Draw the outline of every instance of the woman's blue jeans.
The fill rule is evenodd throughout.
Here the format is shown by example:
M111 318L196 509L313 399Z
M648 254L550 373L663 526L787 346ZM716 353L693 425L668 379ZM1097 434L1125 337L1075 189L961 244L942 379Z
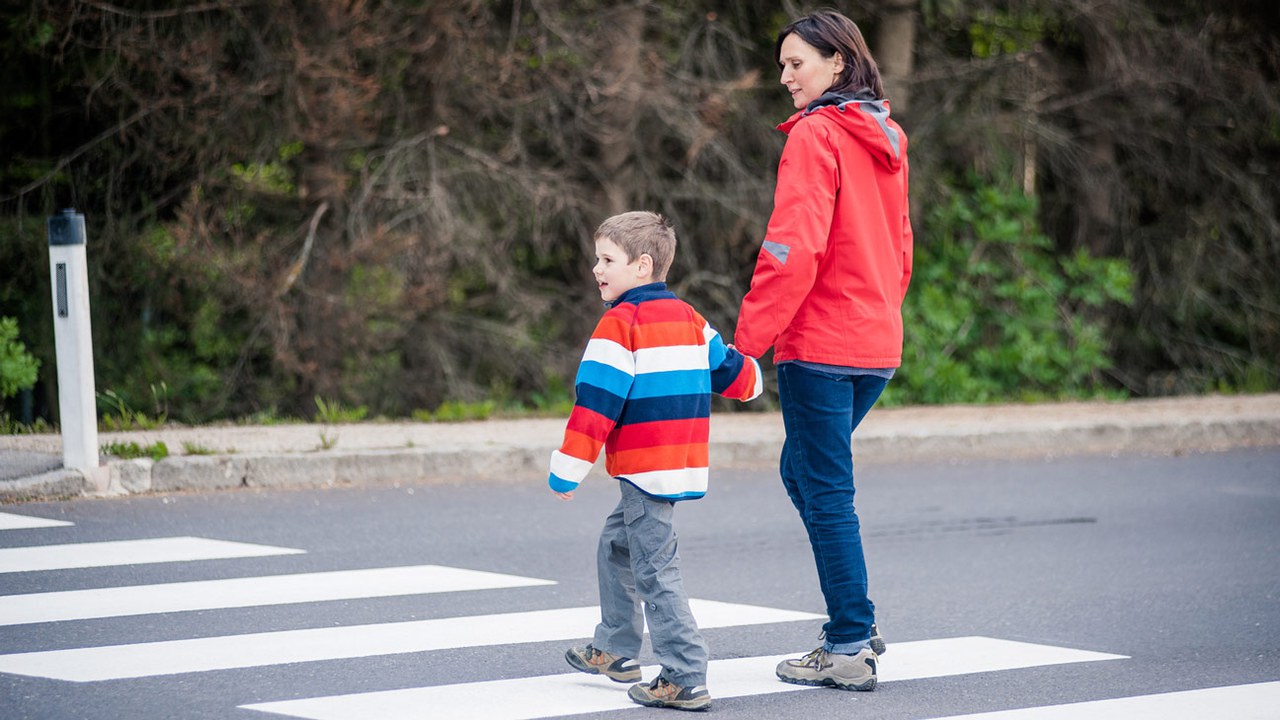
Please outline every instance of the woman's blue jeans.
M868 645L875 607L868 597L868 582L858 519L854 504L855 493L851 435L887 385L887 379L871 375L844 375L825 372L790 363L778 365L778 384L786 435L780 463L780 474L787 492L803 520L810 541L829 620L823 627L827 651L851 654Z

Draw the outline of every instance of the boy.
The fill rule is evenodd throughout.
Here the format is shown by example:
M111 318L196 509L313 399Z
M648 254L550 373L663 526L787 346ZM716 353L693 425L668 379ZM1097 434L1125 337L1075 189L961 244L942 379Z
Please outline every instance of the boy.
M700 498L707 489L710 392L747 402L762 393L762 376L757 362L726 346L716 331L692 308L666 289L665 280L677 244L674 232L662 216L649 212L629 212L609 218L594 233L597 262L592 271L607 307L586 348L576 379L577 399L567 425L563 444L551 456L549 486L558 497L569 501L604 446L607 472L620 481L621 501L606 521L598 545L598 574L602 618L589 645L568 649L566 659L575 669L621 682L641 681L639 654L646 615L654 653L663 667L657 679L630 687L629 698L642 705L690 710L708 710L712 700L706 688L707 649L690 611L679 567L673 511L675 501Z

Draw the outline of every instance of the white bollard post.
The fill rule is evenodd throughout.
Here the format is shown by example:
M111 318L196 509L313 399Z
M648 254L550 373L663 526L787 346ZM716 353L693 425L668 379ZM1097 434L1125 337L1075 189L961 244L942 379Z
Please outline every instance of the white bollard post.
M47 220L55 336L60 419L64 467L80 471L93 481L99 477L98 433L96 415L96 399L87 273L85 219L73 209L66 209Z

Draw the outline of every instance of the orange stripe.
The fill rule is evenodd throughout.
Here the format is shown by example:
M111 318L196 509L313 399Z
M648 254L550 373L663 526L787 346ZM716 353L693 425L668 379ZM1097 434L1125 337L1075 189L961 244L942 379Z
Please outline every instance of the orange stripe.
M689 467L707 467L709 459L708 444L691 444L689 445L673 445L613 452L609 455L611 467L620 468L619 472L681 469Z
M572 429L566 429L564 439L560 451L567 455L584 460L594 462L598 457L603 443L587 435Z
M650 348L668 346L678 346L701 345L705 344L705 339L700 330L689 323L685 322L666 322L646 323L635 327L634 336L636 349Z
M611 311L601 318L592 335L592 339L609 339L626 347L631 325L629 317L624 317Z

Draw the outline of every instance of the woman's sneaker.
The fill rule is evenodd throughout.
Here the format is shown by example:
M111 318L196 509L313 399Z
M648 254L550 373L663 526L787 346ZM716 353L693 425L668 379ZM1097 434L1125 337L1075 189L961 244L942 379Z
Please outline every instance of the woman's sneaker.
M776 674L782 681L795 684L836 687L844 690L873 691L877 683L877 653L867 648L854 655L831 654L819 648L801 658L784 660L776 667Z
M565 656L569 664L579 671L590 674L602 674L617 682L623 683L638 682L642 677L640 665L633 659L613 655L595 648L589 644L584 647L575 647L568 650Z
M659 677L649 683L643 683L632 686L628 693L631 700L641 705L660 708L671 708L690 711L703 711L711 708L711 697L705 686L697 686L690 688L684 688L669 682L665 678Z

